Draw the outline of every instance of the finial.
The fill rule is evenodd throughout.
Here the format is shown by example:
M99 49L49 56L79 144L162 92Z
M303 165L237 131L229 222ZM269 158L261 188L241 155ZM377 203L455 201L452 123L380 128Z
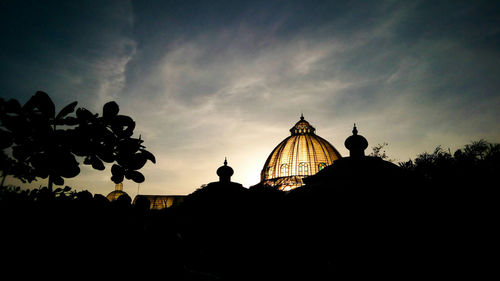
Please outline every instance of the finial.
M357 135L358 131L357 130L356 125L354 122L354 126L352 131L353 135Z
M230 182L230 179L234 172L232 168L229 166L227 166L227 157L225 157L224 165L218 168L216 173L219 177L219 181L222 182Z
M119 184L115 184L115 190L120 191L124 190L123 189L123 183L117 183Z
M301 115L300 119L303 120L304 120L304 117L302 112Z

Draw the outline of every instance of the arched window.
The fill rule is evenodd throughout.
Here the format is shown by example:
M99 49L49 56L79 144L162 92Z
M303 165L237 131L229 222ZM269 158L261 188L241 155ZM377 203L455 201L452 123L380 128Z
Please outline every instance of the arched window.
M287 176L290 174L288 174L289 172L289 168L288 164L281 164L280 171L280 176Z
M274 167L268 167L268 169L267 173L269 178L273 178L273 169L272 168Z
M303 175L304 174L308 173L308 163L306 162L300 162L298 166L298 170L299 174Z

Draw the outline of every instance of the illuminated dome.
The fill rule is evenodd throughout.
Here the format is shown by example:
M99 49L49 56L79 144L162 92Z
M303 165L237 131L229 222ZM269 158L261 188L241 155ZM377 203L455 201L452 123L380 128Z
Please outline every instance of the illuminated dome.
M114 201L119 198L119 197L123 195L127 195L123 190L123 184L121 183L119 183L115 185L115 190L109 193L106 197L110 202Z
M291 135L282 141L271 153L266 161L261 173L261 182L285 191L290 190L303 185L303 178L315 174L341 157L340 153L327 141L315 134L315 128L301 116L300 120L290 129Z

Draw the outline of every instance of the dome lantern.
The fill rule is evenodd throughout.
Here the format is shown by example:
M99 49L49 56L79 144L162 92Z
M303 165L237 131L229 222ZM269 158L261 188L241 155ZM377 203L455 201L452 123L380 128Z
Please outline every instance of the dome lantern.
M315 132L315 128L312 126L311 126L309 122L304 119L303 115L301 115L300 119L290 130L292 136L297 135L310 134L314 134Z

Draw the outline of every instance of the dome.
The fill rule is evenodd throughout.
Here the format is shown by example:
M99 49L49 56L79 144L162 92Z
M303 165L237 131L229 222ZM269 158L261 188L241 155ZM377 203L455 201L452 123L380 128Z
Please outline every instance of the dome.
M278 144L269 156L261 172L261 181L265 184L273 186L280 190L286 191L303 185L302 178L315 174L341 157L340 153L326 140L315 134L315 128L301 116L300 120L290 129L291 135Z
M121 183L119 183L115 185L115 190L109 193L106 197L110 202L114 201L119 198L119 197L123 195L127 195L123 190L123 184Z
M359 136L355 123L352 131L353 135L350 136L346 139L344 144L346 148L350 151L350 157L360 157L365 156L364 151L368 146L368 144L367 139L360 135Z
M230 181L230 177L234 174L234 170L231 167L227 166L227 159L225 159L224 164L224 165L218 168L216 172L221 182L228 182Z

